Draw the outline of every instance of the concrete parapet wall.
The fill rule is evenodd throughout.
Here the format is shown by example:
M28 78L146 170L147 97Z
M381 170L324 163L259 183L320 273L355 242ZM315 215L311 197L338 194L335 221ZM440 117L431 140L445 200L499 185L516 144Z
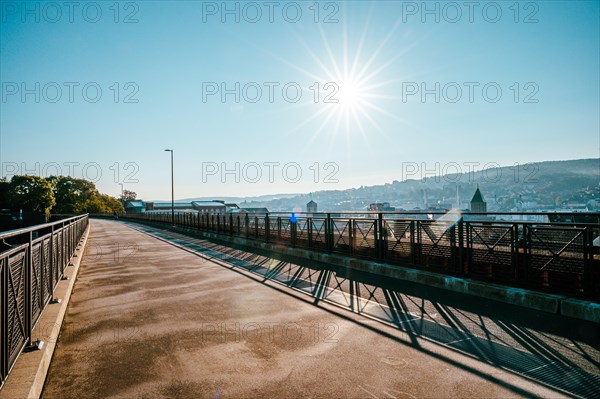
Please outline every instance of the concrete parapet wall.
M536 310L575 318L600 323L600 304L572 298L562 295L551 294L480 281L455 277L419 269L387 264L368 260L347 257L342 255L317 252L309 249L288 247L284 245L273 243L267 243L239 237L228 237L220 234L208 232L195 232L206 239L229 243L246 248L253 248L276 253L287 256L312 260L336 266L346 270L346 274L353 270L375 274L395 279L402 280L449 290L455 292L476 296Z

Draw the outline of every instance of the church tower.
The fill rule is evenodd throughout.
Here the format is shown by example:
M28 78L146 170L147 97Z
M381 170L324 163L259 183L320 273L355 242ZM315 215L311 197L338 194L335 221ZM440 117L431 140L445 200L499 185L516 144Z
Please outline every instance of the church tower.
M487 212L487 204L484 200L478 185L477 188L471 201L471 212L483 213Z
M317 203L312 200L312 192L310 195L310 200L306 205L306 211L309 213L316 213L318 208L318 207Z

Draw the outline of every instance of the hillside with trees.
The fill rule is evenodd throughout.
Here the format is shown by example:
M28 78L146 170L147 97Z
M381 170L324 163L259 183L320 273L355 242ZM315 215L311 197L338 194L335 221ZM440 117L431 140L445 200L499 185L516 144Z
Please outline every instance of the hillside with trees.
M460 209L469 208L469 202L478 185L488 204L488 211L522 211L547 210L569 206L582 205L589 206L594 210L600 210L600 158L562 161L551 161L501 167L492 167L470 172L463 166L463 173L456 173L393 181L382 185L364 186L343 190L318 191L311 194L283 195L278 198L264 200L247 198L243 204L248 207L266 207L272 211L286 211L296 208L305 209L305 205L312 197L319 205L319 210L328 211L364 211L372 202L388 202L398 210L410 210L432 206L457 205L457 193L460 200ZM402 177L402 170L398 170L398 175ZM443 164L439 169L444 170Z

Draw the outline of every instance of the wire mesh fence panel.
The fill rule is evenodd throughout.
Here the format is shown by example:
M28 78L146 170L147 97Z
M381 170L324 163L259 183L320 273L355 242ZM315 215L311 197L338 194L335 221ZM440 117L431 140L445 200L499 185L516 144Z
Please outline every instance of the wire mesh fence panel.
M488 223L466 222L465 227L467 234L466 244L467 248L466 254L469 273L471 277L486 279L493 279L499 281L514 281L517 277L517 271L515 259L515 252L516 248L514 244L515 232L515 224L501 225L492 225Z
M328 249L327 238L327 218L309 218L306 224L307 230L307 235L308 241L307 246L311 246L309 247L312 248L325 251Z
M270 240L272 241L290 245L292 236L292 223L289 218L278 216L276 217L270 217L269 219L270 229L269 227L270 235Z
M267 240L267 227L265 217L256 215L257 216L250 216L250 223L251 235L255 238L261 240Z
M26 331L25 286L26 258L27 256L26 248L8 257L8 275L7 308L7 323L8 329L7 333L8 367L10 368L25 344L27 336Z
M42 265L43 273L44 277L42 281L42 287L43 303L46 304L50 299L52 295L53 289L53 285L54 277L52 268L51 245L51 238L49 233L41 242L42 246Z
M588 227L589 232L590 250L586 278L588 279L586 288L586 292L590 297L600 298L600 225L596 225Z
M32 245L31 274L31 279L30 283L31 297L32 324L35 324L41 314L43 307L43 296L42 292L43 286L42 277L43 279L42 267L43 267L42 263L41 242L38 242Z
M334 251L347 254L351 254L354 252L353 245L352 227L352 223L351 219L332 219L331 224L331 238Z
M377 258L376 233L377 235L376 219L354 219L352 229L353 229L354 243L354 252L357 256Z
M417 241L415 245L417 254L418 265L422 267L432 268L442 270L448 272L454 272L457 266L455 248L457 240L455 225L441 221L429 220L425 221L419 220L416 227L417 233Z
M60 267L61 249L60 239L60 235L58 232L53 234L53 252L52 269L54 286L53 289L54 290L60 278L60 272L61 274Z
M384 228L386 232L387 242L385 258L391 261L409 262L413 261L414 226L413 221L399 220L384 220Z
M537 226L525 226L525 243L527 250L526 262L528 282L539 287L551 288L563 292L582 292L584 288L585 254L586 247L585 238L586 228Z
M290 229L295 228L295 240L294 244L299 247L310 248L312 243L311 234L311 230L312 218L308 217L299 217L294 225L290 224Z

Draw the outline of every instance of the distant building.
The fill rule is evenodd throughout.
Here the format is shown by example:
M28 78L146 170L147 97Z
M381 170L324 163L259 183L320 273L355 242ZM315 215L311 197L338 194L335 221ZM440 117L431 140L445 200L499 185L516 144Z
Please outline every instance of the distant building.
M239 206L237 204L233 203L226 203L224 204L226 208L226 212L231 213L231 212L239 210Z
M159 211L157 212L166 211L170 211L172 207L172 202L168 201L169 202L148 202L146 205L146 210L151 211ZM193 208L192 202L178 201L173 202L173 208L176 210L192 210Z
M246 213L250 216L258 216L265 215L269 212L267 208L240 208L241 213Z
M173 207L175 211L184 212L197 212L203 214L212 214L225 213L227 208L227 207L223 201L212 200L214 201L174 201ZM146 203L146 210L152 212L166 212L171 211L172 204L169 200L165 202L152 202Z
M193 209L197 211L202 214L222 214L226 213L227 207L224 201L212 200L214 201L193 201L192 203Z
M471 201L471 212L474 212L479 213L479 212L483 213L487 212L487 204L484 200L478 185L477 188Z
M317 203L312 200L310 200L306 205L306 211L309 213L317 213L318 211L318 207Z
M124 208L126 213L129 214L140 214L145 212L146 210L146 205L143 201L139 200L132 200L126 202Z
M376 203L372 203L370 204L368 209L369 211L380 212L388 212L395 211L395 207L390 206L390 202L385 202L381 203L377 202Z

